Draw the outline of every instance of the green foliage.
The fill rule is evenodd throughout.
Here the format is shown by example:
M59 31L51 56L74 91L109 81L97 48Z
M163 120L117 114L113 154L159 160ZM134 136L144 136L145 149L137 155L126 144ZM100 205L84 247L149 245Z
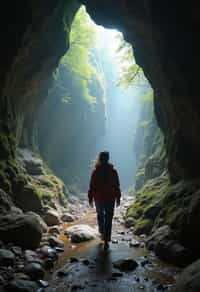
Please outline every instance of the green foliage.
M119 62L121 66L121 74L117 83L117 85L126 87L126 88L133 84L138 84L144 81L144 75L142 69L136 64L133 49L131 45L125 41L121 33L117 37L119 40L120 44L118 49L117 52L119 55Z
M84 6L82 6L76 15L71 28L70 39L70 48L68 52L64 56L61 60L61 64L65 65L79 80L80 86L81 84L80 92L82 92L88 102L92 104L95 102L96 98L90 94L89 89L89 83L92 82L93 78L100 78L95 67L91 64L90 59L90 53L91 49L95 47L96 39L96 31L95 24L91 20L88 14L87 14ZM69 101L68 95L64 95L63 100L65 103Z

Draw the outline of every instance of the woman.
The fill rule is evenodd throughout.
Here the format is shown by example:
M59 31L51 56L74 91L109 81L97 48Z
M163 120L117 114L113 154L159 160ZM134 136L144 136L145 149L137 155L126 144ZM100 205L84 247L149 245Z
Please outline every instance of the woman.
M115 204L120 205L120 201L121 195L119 179L117 171L114 169L113 165L109 163L109 152L100 152L97 162L91 176L89 189L88 194L89 203L92 208L93 206L93 200L95 203L97 215L97 219L99 230L101 237L104 241L104 246L106 250L109 246L108 242L112 239L111 238L112 222Z

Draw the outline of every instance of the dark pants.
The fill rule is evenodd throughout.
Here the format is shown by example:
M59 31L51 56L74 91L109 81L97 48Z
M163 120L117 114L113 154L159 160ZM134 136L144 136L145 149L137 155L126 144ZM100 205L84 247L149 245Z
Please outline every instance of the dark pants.
M109 202L95 202L97 214L97 219L99 230L100 234L101 232L102 237L105 241L109 241L111 240L112 222L114 211L115 202L113 201Z

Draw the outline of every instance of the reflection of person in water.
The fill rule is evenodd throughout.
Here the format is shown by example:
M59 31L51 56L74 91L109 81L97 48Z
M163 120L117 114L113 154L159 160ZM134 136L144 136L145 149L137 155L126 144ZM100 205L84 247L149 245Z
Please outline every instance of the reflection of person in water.
M100 152L97 162L91 176L89 189L88 193L89 203L92 208L93 206L93 199L96 207L97 214L97 218L99 230L102 239L105 243L104 247L106 250L109 246L108 242L112 239L111 238L112 222L115 204L120 205L120 198L121 196L120 185L117 171L114 169L113 165L109 163L109 152Z

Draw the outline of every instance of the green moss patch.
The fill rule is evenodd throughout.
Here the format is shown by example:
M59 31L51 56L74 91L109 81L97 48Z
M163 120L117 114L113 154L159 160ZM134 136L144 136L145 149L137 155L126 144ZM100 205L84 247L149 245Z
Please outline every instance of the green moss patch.
M149 234L156 218L162 209L163 207L163 200L170 188L169 181L167 177L163 176L152 180L149 180L140 191L136 194L136 198L132 205L128 208L127 212L126 217L134 217L135 220L136 218L135 231L138 234L144 233Z

